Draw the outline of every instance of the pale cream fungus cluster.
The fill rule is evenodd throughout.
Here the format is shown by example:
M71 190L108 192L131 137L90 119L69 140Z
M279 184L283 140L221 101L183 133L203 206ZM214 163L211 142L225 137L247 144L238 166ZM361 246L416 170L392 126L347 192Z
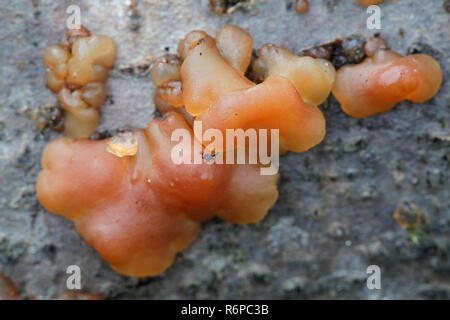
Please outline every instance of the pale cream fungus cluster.
M172 265L177 253L185 249L199 234L202 223L216 216L232 223L255 223L264 217L277 199L277 175L260 175L261 164L221 165L205 158L200 164L175 164L170 157L177 144L170 139L175 129L185 129L193 139L192 121L201 119L203 130L213 128L223 133L228 129L279 129L280 151L304 152L321 142L325 134L325 118L317 106L325 101L332 90L347 113L357 116L365 116L391 108L393 103L405 99L421 102L435 94L440 85L439 66L431 57L422 55L403 57L385 49L379 40L372 40L366 47L368 58L361 64L341 68L337 73L331 63L325 60L297 56L285 48L269 43L258 49L258 57L252 60L253 40L247 32L235 26L225 26L213 37L202 31L191 31L179 44L177 55L167 54L154 62L150 76L156 86L155 105L166 117L152 120L145 129L127 132L106 140L60 138L50 143L43 152L42 169L37 182L37 196L44 207L73 221L78 232L120 273L133 276L158 275ZM114 63L112 45L104 39L82 37L76 40L71 52L63 47L53 48L47 61L52 79L62 75L63 82L49 81L49 87L59 92L64 105L85 102L83 89L94 83L102 84L106 78L104 72ZM251 81L245 74L252 74L258 83ZM87 125L78 117L80 128ZM79 111L96 108L73 108ZM215 150L228 153L236 150Z
M117 53L116 45L110 37L103 35L91 35L87 29L83 27L78 30L68 30L65 38L60 45L49 46L44 55L43 62L47 68L45 78L47 87L58 95L58 100L61 107L65 111L64 130L67 136L74 138L86 138L96 131L100 120L100 109L106 99L107 89L105 83L109 74L109 70L113 65L116 59Z

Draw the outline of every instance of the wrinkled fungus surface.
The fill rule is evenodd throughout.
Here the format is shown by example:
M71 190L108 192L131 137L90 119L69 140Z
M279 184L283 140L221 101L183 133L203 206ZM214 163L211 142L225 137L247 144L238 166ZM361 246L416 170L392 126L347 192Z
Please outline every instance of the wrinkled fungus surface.
M260 67L256 72L264 79L262 83L256 84L246 78L243 71L248 69L251 60L252 48L252 39L246 32L235 26L227 26L220 30L215 40L204 32L197 31L195 39L189 33L181 44L189 49L181 66L182 95L184 105L187 111L201 121L205 131L211 128L220 130L225 135L226 129L250 128L265 129L280 129L280 149L299 152L307 150L320 142L325 134L325 119L316 105L324 101L329 94L334 80L334 67L325 60L296 56L286 49L272 45L265 45L259 51L260 58L253 64ZM224 41L223 33L228 33L228 38L233 40Z
M151 78L157 88L154 99L157 109L163 113L174 111L181 113L190 124L195 120L201 120L203 132L209 129L219 129L225 137L225 129L280 129L280 149L299 152L307 150L320 142L325 134L325 120L317 105L323 102L329 96L335 77L335 70L331 63L323 59L296 56L285 48L270 44L264 45L259 51L259 58L252 63L252 73L262 80L257 85L245 76L251 62L253 50L253 40L247 32L236 26L228 25L219 30L215 38L200 30L189 32L179 44L177 55L167 54L156 61L152 67Z
M441 68L436 60L427 54L415 54L407 56L403 56L387 48L386 44L382 39L374 38L367 42L365 48L367 58L360 64L344 66L337 71L336 79L333 89L333 94L339 102L344 112L354 117L362 118L391 110L399 102L405 100L422 103L432 98L438 91L441 85L443 77Z
M119 157L107 151L109 139L97 141L81 139L60 138L50 143L44 151L42 162L43 170L39 176L37 184L37 195L42 205L50 211L64 216L73 221L79 233L89 243L120 273L135 276L146 276L159 274L172 264L177 253L183 250L197 237L202 223L216 215L232 223L254 223L263 218L277 198L276 175L268 176L260 175L259 165L227 165L209 164L204 160L199 164L174 164L171 158L171 151L177 144L171 141L172 130L183 128L194 133L180 114L173 112L167 114L164 120L152 120L145 130L133 132L138 141L138 150L134 156Z
M206 129L218 130L224 138L228 129L279 129L279 151L305 151L321 142L325 134L325 120L317 105L323 103L332 89L345 112L358 118L389 110L398 102L405 99L421 103L429 99L439 90L443 73L434 58L423 54L404 57L390 50L381 38L370 39L365 46L366 59L362 63L342 67L337 72L328 60L307 56L297 56L287 49L273 44L262 45L252 64L253 40L249 34L236 26L224 26L214 38L203 31L191 31L179 44L177 55L168 53L154 62L149 75L157 88L154 98L157 109L165 114L165 118L152 120L145 129L122 133L104 140L61 138L52 142L45 148L42 159L42 168L36 187L38 199L45 208L74 222L78 232L117 272L132 276L148 276L160 274L172 264L177 254L186 248L199 234L202 223L216 216L232 223L244 224L257 222L265 216L278 197L276 182L279 175L261 175L262 161L251 164L222 164L213 160L220 154L236 157L238 147L207 149L201 142ZM52 78L64 79L61 87L56 83L48 82L49 88L59 92L60 102L72 117L66 120L66 130L78 133L81 124L89 123L95 116L104 99L104 82L115 58L115 47L110 39L100 36L78 35L65 39L69 45L50 48L44 59ZM365 55L355 37L346 44L343 40L340 48L358 63ZM333 56L337 45L331 44L319 53L325 57ZM181 143L172 139L172 135L181 128L187 134ZM248 79L249 68L262 81L257 84ZM185 162L174 162L174 156L181 153ZM202 127L197 133L196 126L199 119ZM68 136L83 137L87 135L71 134Z
M200 143L201 139L192 127L194 120L200 120L204 130L211 128L222 132L224 137L226 129L279 129L280 151L304 151L319 143L325 135L325 119L316 105L324 101L329 94L335 77L334 67L326 60L296 56L286 49L270 44L259 50L263 82L256 84L245 76L251 62L253 50L253 40L247 32L235 26L224 26L214 38L203 31L192 31L179 43L177 55L167 54L155 61L150 72L151 79L156 86L155 105L166 118L151 121L146 129L122 133L108 139L95 141L84 139L61 138L50 143L43 152L42 169L37 182L37 197L47 210L64 216L74 222L79 233L120 273L133 276L146 276L160 274L173 263L177 253L183 250L197 237L203 222L217 216L229 222L241 224L255 223L264 217L277 199L278 193L276 183L278 175L261 175L262 162L253 164L224 164L210 160L224 154L236 156L236 149L207 149ZM185 154L192 164L173 162L173 152L188 152L170 138L179 128L189 133L191 152ZM63 88L60 94L78 98L82 93L68 92L69 88Z
M61 107L66 112L64 124L64 130L68 137L79 138L89 137L97 129L100 119L100 109L106 99L107 89L105 84L110 70L116 60L117 52L116 46L112 39L104 35L91 35L87 29L83 27L78 30L68 30L66 36L60 44L49 47L45 52L43 62L47 68L45 78L47 87L58 95L58 100Z

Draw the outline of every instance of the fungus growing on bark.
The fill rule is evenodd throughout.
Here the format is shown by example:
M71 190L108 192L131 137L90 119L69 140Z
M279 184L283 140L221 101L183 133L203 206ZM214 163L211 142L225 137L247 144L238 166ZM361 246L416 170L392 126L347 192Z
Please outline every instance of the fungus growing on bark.
M64 216L74 222L79 233L89 243L120 273L135 276L158 275L172 264L177 253L185 249L197 236L203 222L217 216L232 223L255 223L264 217L277 198L277 174L261 175L264 161L224 165L216 161L218 153L236 156L237 149L206 149L201 142L204 131L196 132L192 120L201 120L204 130L211 128L223 133L229 129L279 129L280 150L304 151L319 143L325 135L325 120L319 109L302 98L319 103L329 94L329 88L334 79L334 70L326 62L308 57L298 57L283 48L272 46L262 49L262 61L267 72L262 83L256 84L245 77L252 55L252 38L243 30L234 26L226 26L219 31L215 39L202 31L192 31L179 43L178 56L167 54L154 62L150 77L157 87L155 101L157 108L166 115L164 119L151 121L146 129L128 132L103 140L61 138L50 143L44 151L42 161L43 169L39 176L36 189L39 201L47 210ZM189 152L174 141L172 136L178 129L188 133ZM81 94L63 87L59 94L81 104ZM180 152L195 164L178 163L172 158ZM271 148L271 155L279 153Z
M64 130L68 137L79 138L89 137L98 127L100 116L100 109L106 98L107 89L105 84L110 70L116 60L117 52L116 46L112 39L104 35L91 35L87 28L82 27L78 30L72 29L67 31L66 36L60 44L48 47L44 55L43 62L47 68L45 79L48 88L58 94L58 100L62 109L66 111L64 126Z
M344 66L337 71L336 79L332 92L341 105L343 111L353 117L362 118L392 110L398 102L405 100L422 103L432 98L438 91L441 85L443 77L441 67L435 59L425 54L415 54L407 56L403 56L391 50L388 50L385 42L377 37L366 42L365 49L367 57L362 63Z
M195 31L188 34L184 40L180 42L179 51L183 61L181 66L182 102L188 112L202 122L204 131L213 128L224 132L228 129L280 129L280 149L284 151L289 150L298 152L307 150L320 142L325 134L325 119L315 104L321 103L329 95L334 78L334 67L325 60L295 56L286 49L272 45L265 45L260 51L260 57L256 63L260 65L265 81L259 84L254 83L244 76L250 62L252 50L252 39L246 32L234 26L226 26L220 30L215 39L202 31Z
M325 135L325 119L315 105L322 103L329 94L334 80L334 67L326 60L296 56L286 49L272 45L265 45L260 51L260 61L266 81L257 85L244 76L250 63L253 49L253 41L250 35L238 27L228 25L219 30L215 39L203 31L198 30L188 33L178 46L178 56L167 54L156 61L152 67L151 74L152 81L157 87L155 94L155 106L163 113L174 110L181 112L191 124L194 118L186 117L186 111L196 119L202 121L204 131L213 128L220 130L225 135L226 129L280 129L281 150L304 151L319 143Z
M90 244L120 273L135 276L146 276L159 274L172 264L177 253L185 249L197 236L201 228L201 223L216 216L233 223L255 223L264 217L277 198L276 175L260 175L259 165L220 165L202 160L200 164L175 164L171 157L178 144L170 140L174 129L184 129L193 136L192 130L180 114L173 112L167 114L164 120L152 120L146 129L132 132L137 141L137 152L133 155L121 156L107 151L111 146L111 139L95 141L84 139L61 138L52 142L45 148L42 160L43 168L37 182L37 196L42 205L51 212L62 215L74 222L79 233Z
M317 59L307 56L297 56L287 49L283 47L271 44L267 44L258 50L259 58L265 66L267 76L274 75L284 77L290 80L297 90L305 102L315 105L323 103L330 93L335 77L335 70L333 66L329 61L322 59Z

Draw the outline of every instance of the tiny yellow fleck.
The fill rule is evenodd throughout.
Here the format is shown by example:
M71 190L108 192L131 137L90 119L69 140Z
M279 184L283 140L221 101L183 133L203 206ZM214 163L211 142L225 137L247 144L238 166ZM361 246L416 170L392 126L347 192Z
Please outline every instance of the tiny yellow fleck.
M124 132L110 138L107 144L106 151L118 157L132 156L136 155L138 148L138 140L135 134L131 132Z

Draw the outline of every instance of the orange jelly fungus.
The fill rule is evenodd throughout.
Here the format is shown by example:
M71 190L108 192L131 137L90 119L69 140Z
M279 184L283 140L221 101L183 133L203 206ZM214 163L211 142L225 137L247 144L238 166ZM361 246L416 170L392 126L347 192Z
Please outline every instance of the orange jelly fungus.
M422 103L432 98L438 91L441 85L443 77L441 67L435 59L425 54L415 54L407 56L403 56L391 50L387 50L384 41L375 38L369 40L364 48L368 57L361 64L344 66L337 71L336 79L332 92L341 105L344 112L353 117L362 118L389 111L399 102L405 100Z
M58 93L59 106L66 111L64 130L67 136L74 138L81 138L88 137L97 130L100 118L99 110L106 99L107 89L105 83L109 74L109 70L116 60L117 52L116 46L112 39L104 35L91 35L86 28L82 27L78 30L68 30L61 44L49 47L44 54L43 62L47 68L45 79L47 87L54 92Z
M329 95L335 79L335 68L329 61L322 59L317 59L307 56L297 56L287 49L283 47L271 44L266 44L258 50L259 59L254 63L262 65L265 70L266 76L274 75L287 78L295 87L304 101L314 105L318 105L324 102Z
M123 133L102 141L62 138L52 142L44 150L42 162L43 169L39 176L36 189L39 201L47 210L64 216L74 222L79 233L120 273L133 276L147 276L160 274L173 263L177 253L183 250L197 237L203 222L217 216L229 222L241 224L254 223L263 218L279 196L276 185L278 175L261 175L259 164L224 165L209 160L216 154L206 150L195 140L192 125L194 119L202 121L204 130L213 128L224 131L228 129L279 129L280 150L304 151L319 143L325 135L325 119L316 105L328 96L334 77L334 68L325 61L295 56L286 49L273 46L262 50L263 82L256 85L245 76L252 58L253 40L245 31L235 26L224 26L214 39L202 31L192 31L179 43L178 54L167 54L155 61L150 72L151 79L157 87L154 98L157 109L166 114L164 120L151 120L146 129ZM197 164L174 164L172 154L180 146L170 139L175 129L185 129L190 135L194 153L189 156L195 159L202 153L206 157ZM226 150L228 155L236 150Z
M173 263L177 253L185 249L199 234L203 222L217 215L228 222L243 224L256 222L263 218L278 197L276 183L278 175L260 175L259 165L220 165L203 160L201 164L174 164L170 155L176 145L170 138L175 129L187 129L193 137L192 129L179 113L169 112L163 120L152 120L145 129L132 132L133 137L137 139L135 154L121 157L107 151L111 140L98 140L60 138L50 143L44 150L42 161L43 168L37 180L37 195L40 202L47 210L64 216L74 222L79 233L90 244L120 273L132 276L148 276L160 274ZM125 150L132 140L122 140Z
M226 129L279 129L280 141L280 149L298 152L304 151L316 145L325 137L325 119L316 105L322 103L329 94L334 80L334 67L324 60L296 56L284 48L267 45L260 49L260 59L264 65L264 81L256 85L244 75L249 66L251 60L253 40L245 31L235 26L225 26L218 33L215 39L202 31L192 31L179 45L179 54L183 60L180 71L182 87L182 102L188 112L202 122L202 130L219 129L225 137Z

